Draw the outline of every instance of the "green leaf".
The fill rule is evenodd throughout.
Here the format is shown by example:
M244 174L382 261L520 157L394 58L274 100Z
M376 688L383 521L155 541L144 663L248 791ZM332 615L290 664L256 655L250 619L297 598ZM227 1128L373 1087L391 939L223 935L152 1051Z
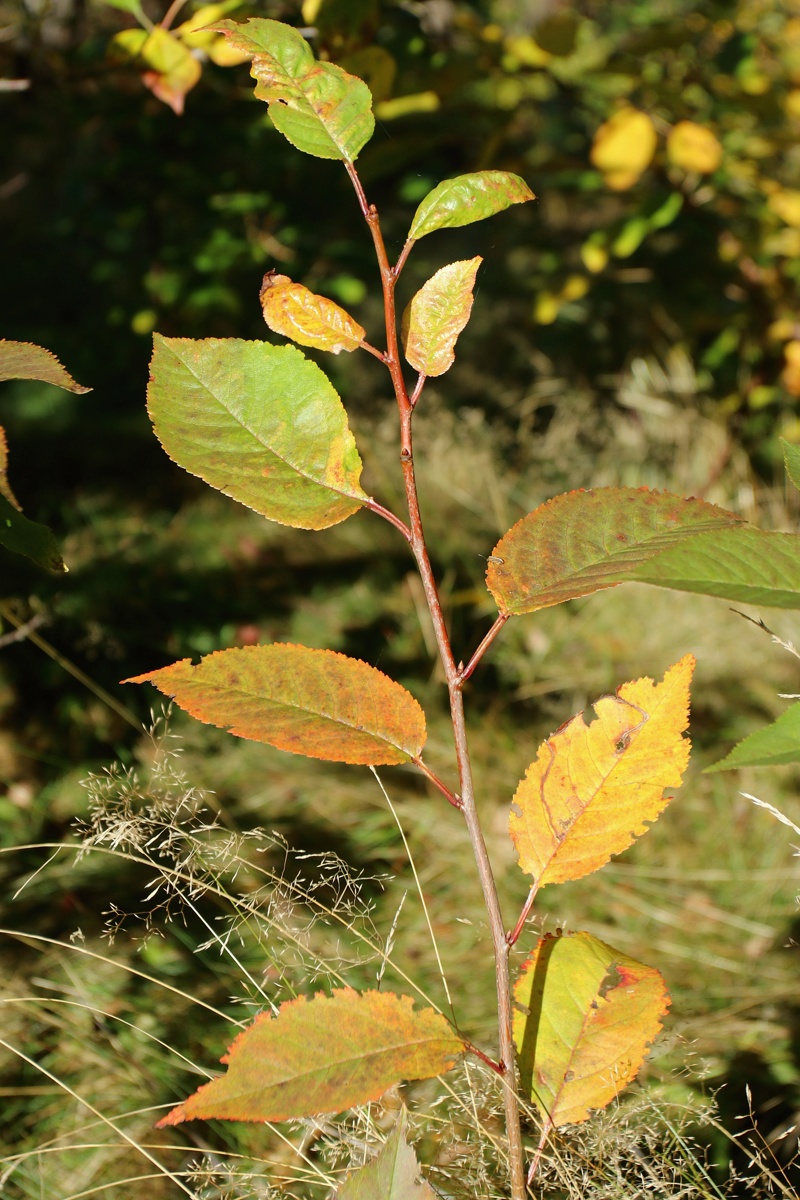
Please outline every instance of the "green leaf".
M657 971L631 959L587 933L579 932L544 936L521 969L515 988L514 1039L518 1050L521 1088L538 1105L550 1128L586 1121L592 1110L605 1107L636 1076L651 1042L658 1032L669 1003L663 979Z
M436 1200L435 1194L428 1184L420 1177L420 1168L413 1150L405 1138L407 1114L405 1108L377 1157L371 1162L351 1173L337 1194L336 1200Z
M520 520L499 542L490 555L486 582L502 613L517 614L531 612L607 588L628 580L641 579L645 563L669 547L703 531L739 524L740 518L703 501L648 490L628 488L601 488L571 492L551 499Z
M214 29L225 34L236 48L255 54L250 72L257 81L255 95L268 103L270 116L277 129L298 149L313 156L352 162L372 135L374 128L371 93L366 83L333 64L316 61L309 46L298 31L279 22L261 18L251 18L242 25L229 21L221 21Z
M707 773L749 766L773 766L800 763L800 703L794 703L770 725L746 737L733 748L725 758L705 769Z
M43 525L28 519L9 502L5 495L0 494L0 543L9 550L29 558L38 565L52 571L66 571L58 542L50 529Z
M784 454L785 467L788 475L795 488L800 489L800 446L795 445L781 438Z
M428 194L417 208L407 238L417 240L439 228L463 226L489 217L517 203L522 203L536 198L527 184L517 175L503 171L480 171L443 181Z
M415 369L427 376L440 376L448 370L454 361L454 349L457 338L468 322L473 302L473 291L477 270L482 260L481 256L445 265L433 275L414 296L404 312L402 324L402 338L406 359Z
M192 1096L157 1123L161 1127L199 1118L256 1121L277 1121L342 1110L378 1099L387 1089L402 1080L430 1078L447 1072L465 1048L442 1015L429 1008L414 1012L412 998L374 991L360 994L350 988L336 990L330 998L321 993L309 1000L302 996L281 1005L276 1017L264 1011L234 1040L222 1062L229 1064L227 1073L200 1087Z
M367 498L360 486L361 461L339 396L323 372L294 347L229 339L170 339L155 335L147 404L156 433L165 450L176 463L229 496L274 521L299 528L322 530L355 513Z
M33 379L52 384L66 390L82 395L92 390L77 383L49 350L34 344L2 339L0 343L0 380L15 379Z
M364 662L334 652L288 644L275 644L235 648L211 653L194 666L188 658L164 668L124 681L134 683L151 682L192 716L243 737L314 758L363 765L399 764L420 755L426 736L424 713L415 699L403 687Z
M800 535L766 532L747 525L695 536L638 566L627 578L664 587L718 597L742 603L792 609L800 609Z

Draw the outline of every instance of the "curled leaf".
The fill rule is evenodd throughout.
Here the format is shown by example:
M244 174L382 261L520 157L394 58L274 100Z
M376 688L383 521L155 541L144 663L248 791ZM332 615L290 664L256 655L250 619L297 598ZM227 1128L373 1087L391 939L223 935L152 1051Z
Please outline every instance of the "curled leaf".
M125 681L132 683L150 682L198 720L229 730L234 735L269 744L283 750L330 761L369 765L398 764L420 755L426 736L424 713L415 699L400 685L366 663L332 651L287 644L236 647L206 655L196 667L187 659Z
M607 1106L638 1073L670 1003L661 974L582 931L563 935L545 935L521 969L515 988L514 1040L518 1049L521 1087L539 1107L549 1129L585 1121L593 1110Z
M260 295L264 319L271 330L302 345L337 353L356 350L363 342L365 331L345 310L328 298L317 295L301 284L293 282L289 277L269 272L264 278Z
M463 175L441 182L422 201L416 211L408 235L409 239L417 240L440 228L462 226L482 220L502 211L512 205L536 198L522 177L503 171L481 171Z
M186 1120L215 1118L250 1121L278 1121L344 1109L378 1099L388 1088L402 1080L429 1078L447 1072L465 1047L442 1016L431 1009L414 1010L412 998L373 990L362 994L348 988L337 990L329 997L321 993L309 1000L302 996L282 1004L276 1016L263 1012L234 1041L222 1061L228 1064L227 1072L201 1088L157 1123L161 1126L176 1125Z
M454 362L454 348L458 337L468 322L473 302L473 291L477 270L482 260L481 256L447 265L436 272L414 296L404 312L402 324L402 339L406 358L412 366L426 376L438 376L444 374Z

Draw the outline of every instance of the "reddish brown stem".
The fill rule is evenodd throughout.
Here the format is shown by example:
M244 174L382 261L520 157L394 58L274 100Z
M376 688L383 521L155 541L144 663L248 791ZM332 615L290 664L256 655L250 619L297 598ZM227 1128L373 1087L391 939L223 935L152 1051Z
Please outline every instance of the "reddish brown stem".
M410 398L410 403L413 409L416 405L427 378L427 376L422 373L420 373Z
M506 935L506 940L509 947L513 946L519 938L526 921L531 911L538 889L538 884L534 884L531 888L514 929Z
M424 535L415 479L411 424L414 411L400 366L394 290L398 270L389 265L377 210L369 204L354 166L346 163L363 214L370 230L380 271L383 292L387 343L386 363L391 375L400 417L400 456L409 514L410 545L416 561L433 625L439 653L447 683L460 785L461 806L472 846L490 927L494 953L497 996L500 1061L504 1083L503 1087L512 1200L525 1200L524 1158L517 1084L516 1058L512 1021L512 1004L509 969L509 950L495 881L476 806L463 702L461 673L455 662ZM410 248L407 244L397 265L402 265Z
M361 348L362 348L370 353L383 363L386 364L386 357L384 353L365 341L361 341Z
M505 1075L505 1071L502 1064L497 1063L467 1039L462 1039L468 1051L482 1061L501 1077Z
M462 806L461 798L452 792L427 766L420 757L411 759L417 767L429 780L448 800L455 807L461 810Z
M409 238L406 242L397 261L392 269L393 280L396 282L404 266L409 254L415 243L415 239Z
M371 497L364 501L364 506L376 514L382 517L397 528L404 538L409 542L411 541L411 532L407 525L398 517Z
M485 653L503 628L510 615L501 613L479 645L467 665L460 671L459 678L462 685L470 678Z

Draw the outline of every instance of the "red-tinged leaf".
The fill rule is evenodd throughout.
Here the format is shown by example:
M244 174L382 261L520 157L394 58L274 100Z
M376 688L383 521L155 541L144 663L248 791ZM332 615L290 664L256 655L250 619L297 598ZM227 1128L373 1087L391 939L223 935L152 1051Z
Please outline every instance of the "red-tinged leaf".
M0 380L17 379L31 379L49 383L77 394L83 394L93 390L77 383L49 350L35 344L1 339L0 344Z
M413 218L408 237L415 240L441 228L462 226L482 220L502 211L512 205L535 199L534 194L520 176L504 171L480 171L446 180L435 187L421 202Z
M354 1171L337 1193L336 1200L436 1200L435 1194L428 1184L421 1178L419 1165L413 1150L406 1140L407 1110L403 1109L401 1115L377 1157L372 1161Z
M282 1004L276 1017L264 1012L234 1040L222 1062L229 1064L227 1073L206 1084L159 1122L159 1126L175 1125L187 1120L212 1118L265 1122L339 1111L375 1100L398 1081L430 1078L448 1072L465 1047L442 1016L431 1009L414 1010L412 998L373 990L362 994L350 989L339 989L330 997L320 994L309 1000L303 997Z
M188 47L170 32L157 25L150 32L139 53L146 64L153 69L143 72L142 79L150 91L178 115L183 113L185 96L199 82L202 72L201 64L193 55Z
M367 498L360 486L361 461L339 396L321 369L293 347L228 339L168 339L155 334L147 408L164 450L177 464L239 502L282 524L309 529L324 529L352 515Z
M546 935L523 966L513 992L518 1009L514 1016L514 1037L519 1056L521 1087L538 1106L549 1126L557 1128L586 1121L592 1110L605 1107L638 1073L650 1044L659 1031L670 1001L661 974L619 952L584 931L556 936Z
M659 816L671 797L664 797L664 788L679 786L689 758L690 742L681 735L688 725L689 685L696 660L689 654L668 670L661 684L646 678L620 685L615 696L602 697L594 706L598 719L587 727L580 713L544 743L515 794L509 822L510 834L518 853L520 869L532 876L536 887L578 879L599 869L615 854L623 852Z
M278 22L261 18L250 18L243 24L225 20L217 24L214 29L225 34L236 49L254 54L251 73L257 81L255 95L268 103L270 116L276 128L301 151L318 157L352 162L372 135L374 128L371 92L364 82L333 63L316 61L308 44L297 30Z
M748 766L774 766L800 763L800 703L796 703L787 708L771 725L758 730L741 741L720 761L706 768L707 772L733 769Z
M741 518L706 502L642 488L599 488L575 491L553 498L520 520L499 542L489 558L487 585L502 612L514 615L530 612L642 577L640 568L659 553L699 533L741 524Z
M403 687L364 662L332 651L285 644L238 647L206 655L196 667L187 659L125 681L132 683L150 682L191 715L246 739L267 743L283 750L331 761L368 765L395 765L419 756L426 738L424 713L416 701Z
M328 298L317 295L301 284L293 282L289 277L269 272L264 278L260 297L265 321L271 330L302 345L337 353L356 350L363 342L366 332L346 311Z
M426 376L438 376L444 374L454 362L454 348L458 337L468 322L473 302L473 291L477 270L482 260L481 256L447 265L436 272L413 297L403 314L402 335L405 357L412 366Z

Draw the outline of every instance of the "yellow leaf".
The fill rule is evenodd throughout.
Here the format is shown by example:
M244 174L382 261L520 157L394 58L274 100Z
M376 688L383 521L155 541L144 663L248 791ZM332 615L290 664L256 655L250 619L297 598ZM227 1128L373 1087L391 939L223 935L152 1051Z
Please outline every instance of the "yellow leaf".
M161 26L156 26L150 33L141 50L142 59L153 69L145 72L142 77L144 83L158 98L168 105L179 115L183 112L185 95L196 85L202 74L201 65L184 44Z
M675 165L689 171L705 174L714 172L721 164L723 151L721 144L711 130L697 123L685 120L677 123L672 129L667 140L667 154L670 161Z
M657 139L655 128L649 116L645 113L626 105L616 113L596 131L590 155L591 163L605 174L607 185L615 190L624 190L632 186L651 162L656 149Z
M365 331L347 312L330 299L317 295L301 284L293 282L288 277L269 272L264 278L261 293L261 300L264 318L270 329L302 345L330 351L337 354L343 350L350 352L358 348L363 342Z
M402 338L405 357L412 367L428 377L440 376L449 369L455 359L454 348L458 337L468 322L473 302L473 291L477 270L483 259L478 256L472 259L455 262L442 267L422 286L409 303L403 315L402 326Z
M691 742L681 736L688 723L689 684L696 660L689 654L669 669L659 685L647 677L621 685L614 696L601 697L594 706L598 719L587 726L580 713L544 742L516 791L509 822L510 834L518 853L520 869L532 876L536 887L581 878L602 867L615 854L621 853L658 817L670 798L663 795L665 787L678 787L688 761Z
M795 228L800 228L800 190L780 189L770 194L767 200L767 206L787 224Z
M800 396L800 341L793 340L788 342L784 348L786 362L780 378L790 395Z
M223 67L238 65L251 59L252 54L238 50L230 44L223 34L214 38L205 50L209 59L217 65Z

